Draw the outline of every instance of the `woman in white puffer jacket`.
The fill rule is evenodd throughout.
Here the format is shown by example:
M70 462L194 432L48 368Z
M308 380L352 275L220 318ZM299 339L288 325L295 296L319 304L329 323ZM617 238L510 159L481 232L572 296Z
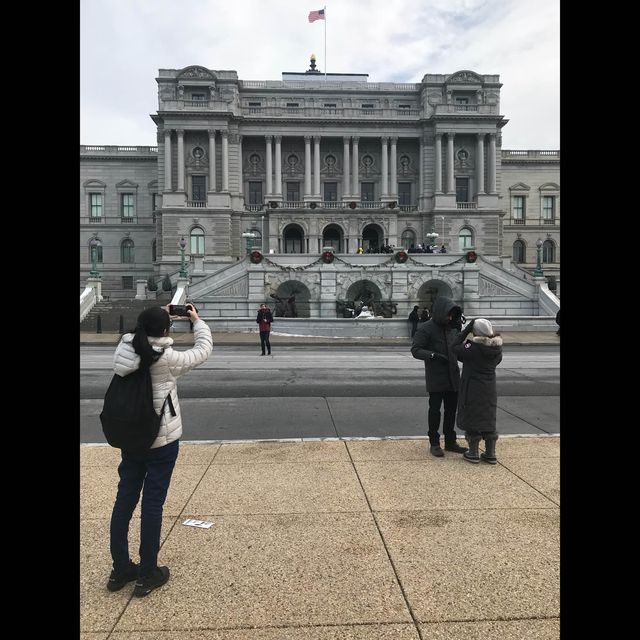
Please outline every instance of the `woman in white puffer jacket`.
M169 580L169 568L157 566L163 508L179 449L179 439L182 434L182 422L177 390L176 379L207 360L212 351L213 344L210 328L199 316L192 305L186 305L194 332L194 347L183 352L172 349L173 339L169 337L170 317L165 307L148 308L139 315L135 332L123 335L114 355L113 366L115 373L123 377L135 371L141 366L150 366L155 411L159 414L169 394L173 408L172 413L169 402L165 404L158 435L149 450L137 454L122 450L122 459L118 469L120 480L111 519L110 534L110 545L113 567L107 586L110 591L116 591L135 579L134 596L143 597ZM142 492L141 514L140 567L131 561L128 548L128 531L131 518Z

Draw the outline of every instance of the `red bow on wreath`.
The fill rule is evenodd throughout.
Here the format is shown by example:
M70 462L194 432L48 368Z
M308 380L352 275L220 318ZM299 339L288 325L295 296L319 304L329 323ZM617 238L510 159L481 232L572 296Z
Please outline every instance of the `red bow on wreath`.
M468 251L466 255L467 262L472 263L476 262L477 257L477 253L474 251Z
M250 254L250 261L254 264L258 264L262 261L263 257L262 253L261 252L257 250L253 250Z
M334 258L334 253L330 251L326 251L322 253L322 258L323 262L328 264L333 262Z
M396 252L395 258L398 263L402 263L406 262L408 258L408 254L403 250Z

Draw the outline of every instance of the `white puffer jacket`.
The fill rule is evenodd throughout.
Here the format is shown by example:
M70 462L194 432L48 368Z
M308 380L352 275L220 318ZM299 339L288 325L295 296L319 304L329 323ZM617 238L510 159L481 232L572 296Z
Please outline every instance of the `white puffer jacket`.
M164 351L161 357L150 367L153 389L153 400L155 409L158 415L169 392L177 416L172 416L168 401L165 407L158 435L151 448L162 447L180 438L182 434L182 422L177 390L176 379L207 360L212 351L213 345L211 330L204 320L198 320L193 324L194 338L194 347L184 351L177 351L172 348L173 339L169 337L148 337L149 342L157 352ZM123 377L137 370L140 364L140 356L136 354L132 344L134 333L127 333L122 338L114 354L113 367L115 373Z

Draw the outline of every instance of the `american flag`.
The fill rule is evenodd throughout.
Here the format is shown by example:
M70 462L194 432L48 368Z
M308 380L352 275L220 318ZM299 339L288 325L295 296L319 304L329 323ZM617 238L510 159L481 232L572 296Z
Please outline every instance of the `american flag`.
M308 21L311 23L315 21L320 19L324 20L325 18L325 11L326 10L322 9L321 10L311 11L308 16Z

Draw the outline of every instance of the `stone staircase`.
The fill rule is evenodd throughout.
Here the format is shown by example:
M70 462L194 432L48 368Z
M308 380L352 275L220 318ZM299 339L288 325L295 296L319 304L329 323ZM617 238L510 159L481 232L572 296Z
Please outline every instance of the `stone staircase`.
M131 299L103 300L95 304L87 316L80 324L80 332L96 333L98 328L98 317L100 317L101 332L120 332L121 328L126 332L135 326L138 316L145 308L168 304L171 299L171 293L158 291L158 297L154 300L139 300ZM122 327L120 319L122 315Z

